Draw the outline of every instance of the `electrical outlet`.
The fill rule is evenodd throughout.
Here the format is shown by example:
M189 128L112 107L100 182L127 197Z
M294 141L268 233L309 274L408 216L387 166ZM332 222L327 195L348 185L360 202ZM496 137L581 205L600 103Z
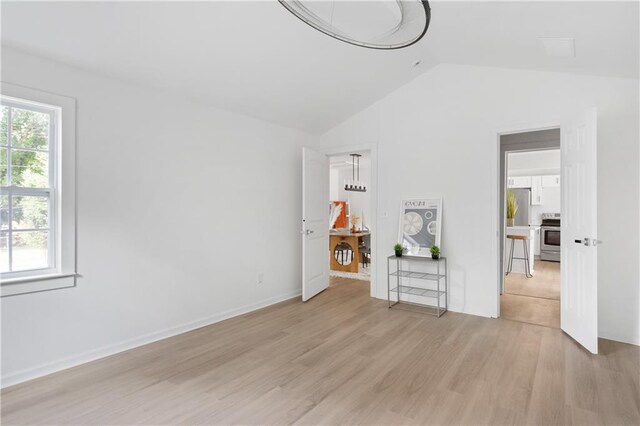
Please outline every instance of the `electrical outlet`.
M258 278L257 276L258 282L258 284L262 284L264 280L264 274L265 273L262 272L258 273Z

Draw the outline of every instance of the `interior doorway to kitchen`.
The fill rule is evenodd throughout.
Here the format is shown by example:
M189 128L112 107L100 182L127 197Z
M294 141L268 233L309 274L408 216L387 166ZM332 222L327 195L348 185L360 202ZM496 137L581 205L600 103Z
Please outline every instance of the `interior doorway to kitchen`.
M372 245L372 181L371 152L366 149L352 152L330 155L329 160L330 190L329 199L330 227L329 242L330 284L335 285L351 282L350 278L370 283L373 266Z
M500 220L503 224L502 253L502 266L503 276L500 299L500 314L502 318L546 326L560 328L560 289L561 285L560 242L561 203L562 199L560 180L561 163L560 142L560 129L546 130L500 135L501 159L500 183L502 204Z

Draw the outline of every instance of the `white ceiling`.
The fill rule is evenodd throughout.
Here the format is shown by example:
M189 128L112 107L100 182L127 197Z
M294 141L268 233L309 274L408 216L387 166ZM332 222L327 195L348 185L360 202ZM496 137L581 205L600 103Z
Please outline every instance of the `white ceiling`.
M439 63L455 63L638 78L639 47L638 2L431 2L432 14L431 26L423 39L411 47L393 51L371 50L342 43L318 32L296 18L275 1L259 2L2 2L2 44L71 64L78 67L148 86L177 92L213 105L287 126L317 133L322 133ZM576 56L572 58L546 56L538 37L575 37ZM411 64L420 59L423 65L414 69Z

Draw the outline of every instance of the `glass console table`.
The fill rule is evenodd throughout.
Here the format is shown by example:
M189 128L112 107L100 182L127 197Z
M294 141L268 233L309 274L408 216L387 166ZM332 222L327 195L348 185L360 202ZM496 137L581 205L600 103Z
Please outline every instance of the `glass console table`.
M387 265L388 303L390 308L400 303L422 306L430 308L424 312L439 316L448 310L448 295L447 258L441 257L437 260L427 257L405 256L397 257L393 255L387 258ZM395 263L395 270L391 269Z

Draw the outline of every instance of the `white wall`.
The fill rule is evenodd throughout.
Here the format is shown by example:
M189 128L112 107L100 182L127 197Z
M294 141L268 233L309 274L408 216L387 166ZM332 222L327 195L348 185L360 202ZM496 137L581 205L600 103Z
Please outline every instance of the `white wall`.
M378 275L383 278L386 272L383 258L391 253L393 243L397 240L399 200L412 197L444 197L442 253L450 259L451 306L453 310L492 317L497 311L496 284L498 280L497 202L498 132L537 123L557 123L592 106L598 107L598 147L599 237L605 242L599 249L599 327L601 336L640 344L639 281L638 259L639 255L639 132L638 80L619 79L459 65L439 65L323 135L321 145L325 147L377 141L378 147L378 233Z
M340 194L339 196L340 186L339 169L331 167L330 170L330 200L332 201L339 200Z
M4 48L2 52L2 81L77 98L78 220L79 279L77 288L2 298L2 379L6 385L205 324L300 294L301 258L298 225L301 213L301 144L313 145L317 137L128 85ZM264 272L264 284L257 285L257 272ZM286 250L289 261L282 263L282 252Z

